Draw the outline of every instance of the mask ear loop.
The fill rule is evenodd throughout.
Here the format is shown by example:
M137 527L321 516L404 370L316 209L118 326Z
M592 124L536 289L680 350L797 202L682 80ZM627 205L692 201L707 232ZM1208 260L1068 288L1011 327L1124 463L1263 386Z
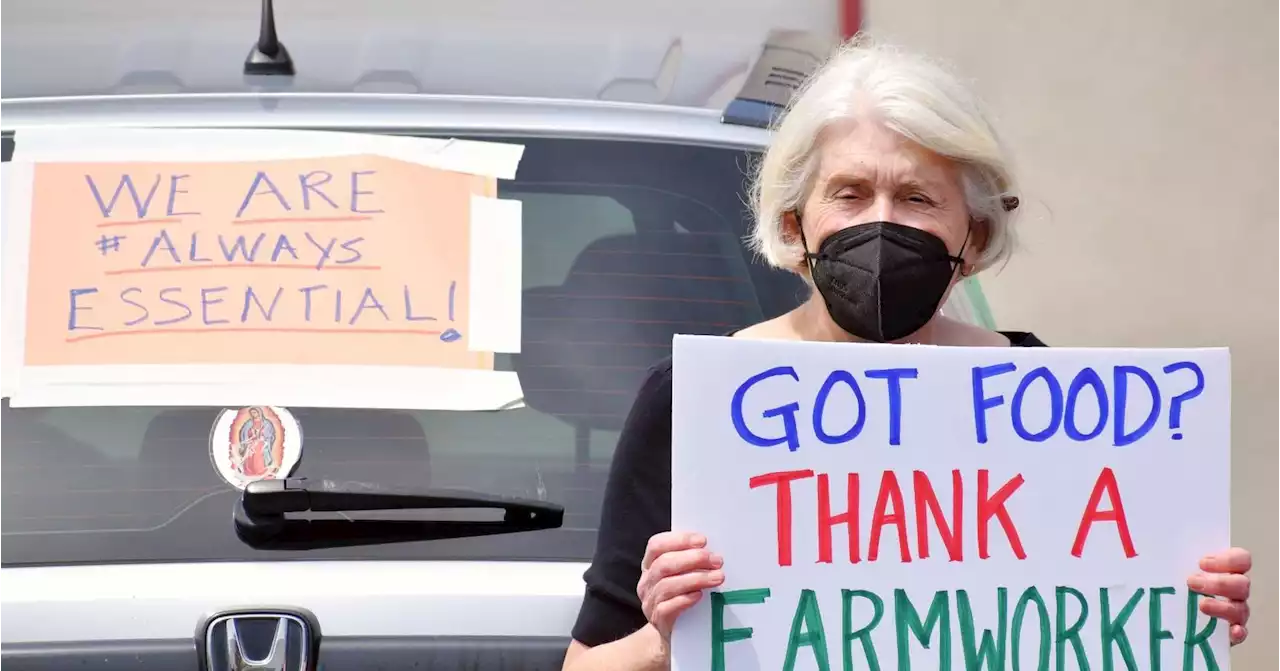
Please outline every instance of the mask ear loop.
M802 243L803 253L803 257L812 277L815 267L815 261L819 258L818 254L809 252L807 243L807 239L803 230L803 225L798 211L791 212L795 218L799 235Z
M948 259L955 263L961 277L967 277L969 276L964 270L965 261L963 255L972 232L972 223L966 228L966 234L961 247L957 255L953 256L948 256Z

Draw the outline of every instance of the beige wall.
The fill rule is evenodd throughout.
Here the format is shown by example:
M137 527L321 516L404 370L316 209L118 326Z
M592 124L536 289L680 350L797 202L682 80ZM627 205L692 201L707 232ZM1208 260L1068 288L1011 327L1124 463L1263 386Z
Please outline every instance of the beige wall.
M984 0L867 0L865 28L878 35L949 60L977 86L992 108L1018 163L1027 206L1019 223L1023 248L1005 270L983 280L999 325L1035 331L1053 345L1230 346L1233 358L1232 540L1255 552L1252 640L1233 654L1234 667L1248 671L1280 669L1277 657L1277 336L1277 1L1269 0L1058 1Z

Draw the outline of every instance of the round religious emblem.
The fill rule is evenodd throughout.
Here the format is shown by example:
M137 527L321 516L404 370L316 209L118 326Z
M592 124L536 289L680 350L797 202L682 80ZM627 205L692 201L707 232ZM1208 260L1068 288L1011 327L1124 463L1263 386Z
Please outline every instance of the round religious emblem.
M285 408L272 406L251 406L243 408L222 410L215 423L210 440L210 455L215 468L224 480L241 490L252 481L287 478L296 467L301 457L302 437L299 424Z

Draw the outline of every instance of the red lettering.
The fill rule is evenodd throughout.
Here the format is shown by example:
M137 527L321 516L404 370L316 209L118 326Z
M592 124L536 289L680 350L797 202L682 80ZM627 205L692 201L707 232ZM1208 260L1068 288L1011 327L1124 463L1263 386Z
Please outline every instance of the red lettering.
M860 550L858 534L859 524L857 516L859 507L859 477L857 473L849 473L847 477L846 512L833 515L831 509L829 476L824 473L818 475L818 563L832 563L833 526L845 524L847 528L849 561L855 564L860 562Z
M902 563L909 563L911 558L906 529L902 512L904 508L903 497L895 474L891 471L884 471L881 482L871 526L868 560L874 562L878 558L881 532L885 525L897 525L901 559ZM892 503L893 512L889 513L886 508Z
M1104 468L1097 479L1076 534L1071 554L1077 558L1081 557L1092 524L1096 521L1115 522L1125 555L1128 559L1137 556L1132 540L1115 476L1111 468ZM1099 510L1102 496L1105 491L1111 505L1111 510Z
M913 472L913 484L919 558L929 558L929 537L926 510L930 513L946 548L950 561L963 561L962 521L963 517L963 491L962 478L959 470L952 470L952 507L953 527L948 525L930 481L926 473L918 470Z
M792 516L791 481L814 476L813 470L798 470L764 474L750 478L749 485L751 489L769 485L777 485L776 495L778 564L782 566L789 566L792 562Z
M993 496L989 497L989 472L981 468L978 472L978 504L977 515L979 556L983 559L989 558L988 545L988 524L993 516L998 518L1015 556L1021 561L1026 558L1017 530L1005 506L1006 501L1025 481L1019 473L1003 485Z

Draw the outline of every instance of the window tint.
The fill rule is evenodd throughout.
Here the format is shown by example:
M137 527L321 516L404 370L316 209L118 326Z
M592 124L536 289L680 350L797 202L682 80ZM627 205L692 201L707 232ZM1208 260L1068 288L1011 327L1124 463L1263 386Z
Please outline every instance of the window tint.
M523 200L523 343L520 355L498 355L497 367L519 372L528 408L485 413L288 408L303 429L303 456L294 476L370 482L389 486L461 488L552 501L567 507L563 529L477 538L302 552L258 552L237 541L230 519L236 492L210 466L209 435L221 408L72 408L0 409L4 564L308 558L587 560L591 555L607 469L621 425L647 366L668 355L674 333L719 334L792 308L803 293L798 279L755 263L741 242L748 229L742 184L750 154L735 150L620 141L516 139L527 146L517 180L500 184L500 197ZM477 272L504 272L504 268L481 268Z

